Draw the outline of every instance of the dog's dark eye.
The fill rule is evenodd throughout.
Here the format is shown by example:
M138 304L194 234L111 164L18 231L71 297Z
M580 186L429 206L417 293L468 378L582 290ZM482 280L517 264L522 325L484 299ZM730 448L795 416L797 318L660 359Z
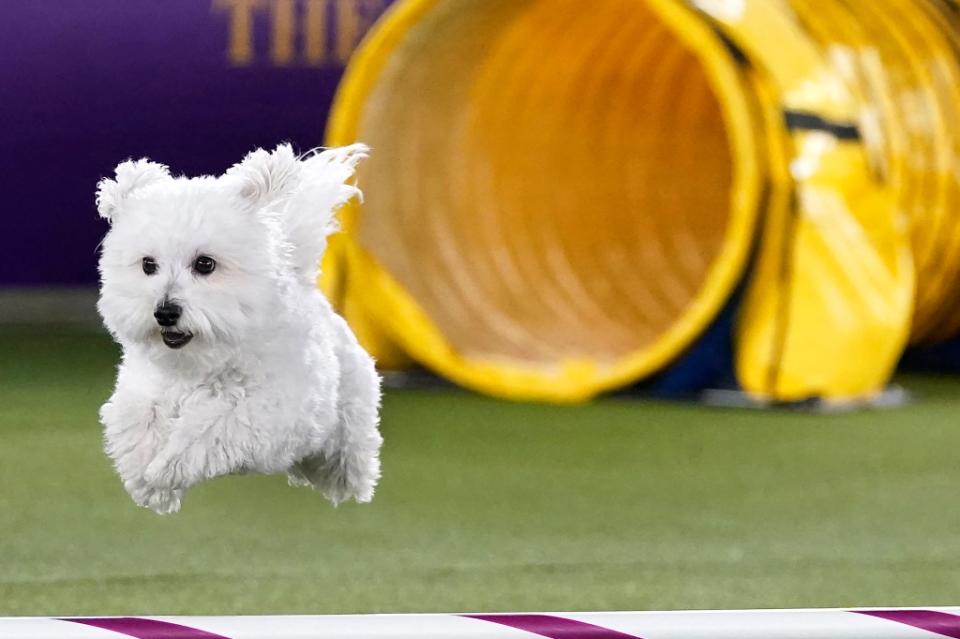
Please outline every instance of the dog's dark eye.
M214 271L216 267L216 261L208 256L202 255L197 257L193 265L193 270L200 275L208 275Z
M144 273L148 275L152 275L156 273L158 269L158 265L155 259L151 257L143 257L142 260L142 269Z

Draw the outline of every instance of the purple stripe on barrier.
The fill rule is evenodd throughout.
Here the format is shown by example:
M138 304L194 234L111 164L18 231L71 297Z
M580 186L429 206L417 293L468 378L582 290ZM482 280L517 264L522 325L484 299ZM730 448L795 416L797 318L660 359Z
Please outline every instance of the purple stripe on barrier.
M953 614L929 610L908 610L851 611L857 614L865 615L892 621L955 639L960 639L960 616Z
M499 624L536 634L553 639L642 639L638 637L587 623L550 615L528 614L495 614L487 615L476 614L463 616L471 618Z
M95 627L141 639L229 639L224 636L168 622L136 617L107 617L105 618L66 618L61 620Z

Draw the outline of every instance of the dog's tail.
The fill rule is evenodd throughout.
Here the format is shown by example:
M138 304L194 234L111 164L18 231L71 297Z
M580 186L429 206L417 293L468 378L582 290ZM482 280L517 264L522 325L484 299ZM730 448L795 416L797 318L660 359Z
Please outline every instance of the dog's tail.
M328 235L339 230L336 211L354 197L361 198L362 194L358 187L350 183L358 163L367 156L368 147L361 143L348 146L310 152L301 157L298 185L285 204L282 218L285 232L294 249L293 261L296 271L312 284L317 275L320 261L326 248Z

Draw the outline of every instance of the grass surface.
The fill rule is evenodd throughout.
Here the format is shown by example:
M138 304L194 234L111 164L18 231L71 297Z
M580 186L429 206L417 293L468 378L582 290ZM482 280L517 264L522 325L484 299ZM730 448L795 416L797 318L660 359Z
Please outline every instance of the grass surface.
M160 517L132 505L102 454L96 411L111 389L116 349L102 336L36 335L7 331L0 341L0 615L131 614L211 614L714 608L956 604L960 599L960 525L955 498L960 487L960 383L911 377L901 381L920 395L917 404L905 409L835 416L721 410L667 403L609 400L574 409L505 403L463 394L440 392L391 392L384 406L384 481L372 505L331 508L317 493L289 488L281 477L236 477L217 480L192 490L178 516Z

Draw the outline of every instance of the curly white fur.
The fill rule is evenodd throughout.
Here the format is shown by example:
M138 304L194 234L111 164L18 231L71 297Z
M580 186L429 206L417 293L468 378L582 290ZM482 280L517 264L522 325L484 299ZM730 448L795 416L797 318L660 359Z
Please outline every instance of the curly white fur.
M97 309L123 351L115 392L100 410L107 452L135 503L161 513L178 512L185 489L205 480L232 472L287 473L291 484L313 486L335 504L349 499L370 501L380 474L378 416L380 385L372 360L314 284L327 236L335 227L334 211L360 192L347 182L367 148L357 145L297 157L287 144L270 151L256 150L220 177L171 177L166 167L144 159L118 165L115 179L101 180L96 201L100 215L112 222L100 258L101 294ZM174 331L193 336L181 349L166 346L153 312L166 301L182 309ZM215 271L204 276L192 267L200 255L215 259ZM151 257L157 268L151 275L145 272L142 259Z

